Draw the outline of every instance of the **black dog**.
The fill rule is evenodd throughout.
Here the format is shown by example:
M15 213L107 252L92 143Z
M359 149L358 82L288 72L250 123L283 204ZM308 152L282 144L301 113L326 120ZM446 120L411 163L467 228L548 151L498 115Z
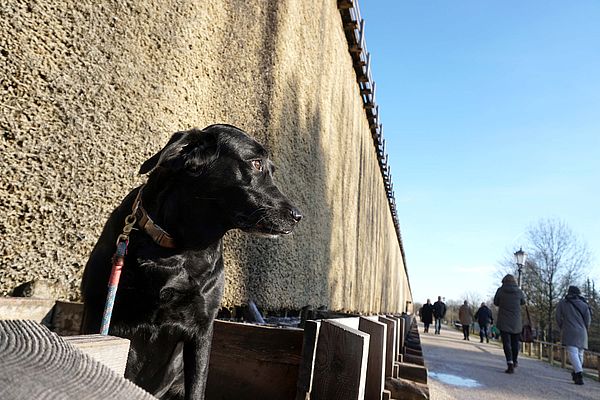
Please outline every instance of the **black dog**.
M115 244L123 229L125 218L136 208L137 224L131 234L113 312L110 334L125 337L132 341L125 376L161 399L200 399L204 398L213 321L220 306L224 283L222 249L222 237L230 229L241 229L247 232L274 235L290 233L302 216L273 183L272 176L274 168L264 148L238 128L228 125L212 125L201 131L195 130L175 133L165 147L141 165L140 174L150 173L147 183L131 192L113 212L91 254L83 275L82 292L85 302L84 333L99 333Z

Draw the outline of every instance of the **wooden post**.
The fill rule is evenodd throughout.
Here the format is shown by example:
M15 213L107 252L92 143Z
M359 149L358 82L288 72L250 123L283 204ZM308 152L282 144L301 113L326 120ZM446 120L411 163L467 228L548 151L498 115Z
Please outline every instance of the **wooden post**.
M359 330L369 334L370 338L367 368L367 373L365 387L365 399L381 399L384 388L385 363L386 351L387 325L383 323L374 321L361 317L359 321Z
M528 356L531 357L532 353L532 347L533 343L531 342L529 342L528 347Z
M537 342L538 346L538 359L541 360L542 360L543 356L543 346L542 342Z
M320 322L316 321L308 320L305 322L302 352L302 361L299 367L299 371L298 375L296 400L305 400L306 396L311 391L315 359L317 344L320 326Z
M305 334L303 330L295 328L279 328L215 320L213 328L213 333L206 389L206 398L238 398L246 396L250 398L279 398L294 399L296 395L300 368L304 360L302 356Z
M331 320L322 320L320 328L315 359L312 388L310 396L311 400L319 400L336 398L357 400L364 399L366 375L369 346L369 335Z
M566 348L563 346L561 346L561 366L562 368L566 368Z
M386 355L385 368L385 377L393 377L393 368L396 351L396 342L395 338L396 334L396 321L380 316L378 321L387 325Z
M597 358L597 363L598 377L600 380L600 355L598 355Z
M550 343L552 344L549 344L549 361L550 365L553 365L554 361L554 344Z
M426 367L414 364L404 363L394 363L398 368L398 377L425 384L427 384L428 371Z
M105 335L94 334L88 335L67 336L63 337L64 340L80 350L111 369L121 376L123 376L125 371L130 343L129 339Z

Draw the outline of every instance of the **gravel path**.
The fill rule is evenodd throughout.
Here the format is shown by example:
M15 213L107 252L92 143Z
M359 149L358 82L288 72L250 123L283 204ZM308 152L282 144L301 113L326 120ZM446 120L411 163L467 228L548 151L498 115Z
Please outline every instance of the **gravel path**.
M550 400L554 399L577 400L600 400L600 383L590 378L584 378L584 386L574 385L571 380L571 369L565 369L523 356L519 356L519 365L514 374L510 375L505 373L506 365L500 342L480 343L479 336L472 335L470 341L462 341L462 332L445 327L442 328L442 334L424 333L421 325L420 331L424 354L429 373L429 386L432 400L452 400L531 399ZM429 332L434 332L432 326Z

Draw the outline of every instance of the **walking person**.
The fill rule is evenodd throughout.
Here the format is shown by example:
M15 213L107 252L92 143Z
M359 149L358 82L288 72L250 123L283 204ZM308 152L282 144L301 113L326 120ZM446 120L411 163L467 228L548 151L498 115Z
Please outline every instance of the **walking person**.
M441 296L438 296L438 301L436 301L433 305L434 309L435 327L435 334L440 334L442 321L445 316L446 312L446 306L444 302L442 301Z
M579 385L583 385L583 359L584 351L588 346L588 331L591 321L591 311L585 299L581 295L580 289L575 286L570 286L566 296L558 303L556 311L556 318L558 326L561 331L561 344L565 346L571 364L573 369L572 378L575 384Z
M508 273L502 280L502 286L498 288L494 298L494 304L499 307L496 324L499 329L507 365L506 373L512 374L518 364L519 340L522 329L521 312L521 305L525 305L525 298L524 294L518 286L515 277Z
M430 299L427 299L427 303L423 305L421 309L421 319L424 325L424 333L428 333L429 327L433 320L434 307L431 303Z
M473 315L471 307L468 305L468 301L466 299L463 305L459 309L459 319L462 326L463 334L464 337L463 340L469 340L469 332L471 324L473 321Z
M474 316L478 323L480 331L480 343L483 343L485 337L487 343L489 343L489 327L493 322L492 312L487 306L485 302L482 302L480 307L477 311Z

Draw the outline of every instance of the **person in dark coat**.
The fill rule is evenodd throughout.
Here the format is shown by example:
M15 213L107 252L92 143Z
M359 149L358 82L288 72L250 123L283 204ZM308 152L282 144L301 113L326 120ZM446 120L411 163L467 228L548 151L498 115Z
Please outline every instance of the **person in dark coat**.
M442 321L445 316L446 312L446 306L444 302L442 302L441 296L438 296L438 301L436 301L433 305L434 309L435 327L435 334L440 334L441 326Z
M519 349L519 342L522 329L521 310L521 306L525 304L525 298L524 294L518 286L514 276L508 273L502 280L502 285L497 291L494 298L494 304L499 307L498 312L496 325L500 332L507 365L506 373L512 374L518 363L517 361Z
M433 316L434 308L431 302L428 298L426 304L423 305L421 309L421 319L424 325L424 332L427 333L430 325L431 324L433 320Z
M565 346L573 369L572 377L575 384L583 385L583 359L584 351L588 346L588 332L591 322L591 311L586 301L581 295L580 289L575 286L570 286L566 296L558 303L556 311L556 318L558 326L561 331L561 344Z
M477 321L480 329L480 343L483 343L484 337L485 337L487 343L489 343L489 327L493 322L492 311L487 307L485 302L482 302L480 308L476 312L474 317Z

